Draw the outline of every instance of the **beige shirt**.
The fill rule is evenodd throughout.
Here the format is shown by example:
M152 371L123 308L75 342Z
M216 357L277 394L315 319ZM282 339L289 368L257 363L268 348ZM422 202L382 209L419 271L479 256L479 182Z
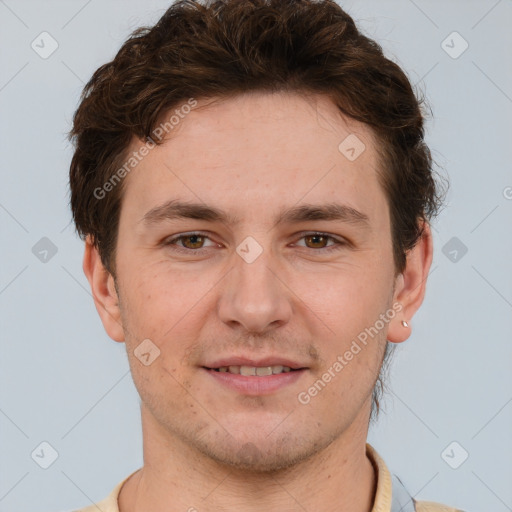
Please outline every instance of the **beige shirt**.
M384 461L372 446L366 443L366 452L374 467L376 472L377 488L372 512L405 512L409 510L419 512L464 512L460 510L437 503L413 500L410 496L389 471ZM118 502L117 499L123 485L135 472L116 485L108 497L101 501L74 512L98 512L99 509L103 512L119 512Z

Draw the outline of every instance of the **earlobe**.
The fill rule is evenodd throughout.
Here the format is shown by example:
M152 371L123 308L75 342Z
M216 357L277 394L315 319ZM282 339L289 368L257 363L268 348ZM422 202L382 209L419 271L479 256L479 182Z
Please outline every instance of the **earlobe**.
M104 327L107 333L114 341L121 342L125 341L124 330L122 324L118 298L113 277L104 266L97 249L91 241L90 237L86 238L83 262L83 270L89 282L95 305Z
M407 254L406 266L403 272L397 276L393 300L393 304L397 303L401 305L401 309L390 323L387 336L388 341L395 343L400 343L408 339L411 333L410 320L422 304L425 295L427 278L431 266L433 254L433 244L431 230L429 224L425 221L422 235L415 246Z

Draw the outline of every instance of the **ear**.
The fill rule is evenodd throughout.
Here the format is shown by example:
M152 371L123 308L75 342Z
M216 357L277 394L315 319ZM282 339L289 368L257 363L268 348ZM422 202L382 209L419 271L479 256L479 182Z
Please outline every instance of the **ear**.
M114 283L113 277L103 265L98 250L91 241L90 235L88 236L85 243L85 247L83 263L83 270L89 282L95 305L100 317L106 332L114 341L121 342L125 341L124 332L122 324L118 298Z
M390 322L387 337L388 341L395 343L399 343L408 339L411 333L411 327L410 322L413 316L422 304L425 294L427 277L431 266L433 255L433 246L432 235L429 223L425 221L422 225L423 227L423 233L416 245L407 254L406 266L403 272L396 277L393 299L393 305L400 304L402 308ZM406 321L408 325L406 328L401 321Z

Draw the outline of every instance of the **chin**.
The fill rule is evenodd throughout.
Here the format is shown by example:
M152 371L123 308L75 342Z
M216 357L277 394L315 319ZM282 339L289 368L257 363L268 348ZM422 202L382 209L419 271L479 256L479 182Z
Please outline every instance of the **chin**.
M196 447L206 456L229 469L250 473L267 474L274 474L291 468L308 459L330 444L330 440L314 440L306 441L304 437L300 438L288 433L272 440L268 437L260 434L251 440L244 441L229 439L225 444L216 440L209 443L203 438Z

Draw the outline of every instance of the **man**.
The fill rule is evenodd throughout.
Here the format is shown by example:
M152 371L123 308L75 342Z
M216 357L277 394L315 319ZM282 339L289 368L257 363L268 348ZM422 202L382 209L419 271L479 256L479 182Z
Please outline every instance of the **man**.
M429 222L441 203L423 133L421 108L403 71L383 56L380 46L360 34L351 18L334 1L231 0L206 4L187 1L174 3L154 27L136 31L111 62L99 68L86 86L70 132L76 147L70 170L71 203L77 230L86 242L83 266L103 325L111 339L125 343L133 379L140 395L145 465L117 485L108 498L83 510L108 512L251 511L391 512L456 510L436 503L415 501L366 440L370 421L377 416L383 374L392 345L405 341L411 334L410 320L422 303L433 254Z

